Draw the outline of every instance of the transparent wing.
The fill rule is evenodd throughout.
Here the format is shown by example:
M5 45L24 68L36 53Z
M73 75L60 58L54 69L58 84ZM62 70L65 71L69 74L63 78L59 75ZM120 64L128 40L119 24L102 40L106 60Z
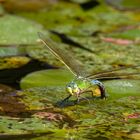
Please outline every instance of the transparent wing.
M62 49L57 47L57 44L50 39L45 37L42 33L39 32L38 34L40 39L41 39L41 40L50 51L54 56L67 66L67 67L75 76L79 76L84 77L86 76L86 72L83 67L81 63L75 59L74 60L73 55L70 55L68 51L67 53L64 49L63 51Z
M125 79L133 78L140 79L140 65L136 65L138 66L130 66L116 69L107 71L100 72L98 73L92 74L88 76L87 77L87 78L94 79L108 79L123 78L127 78Z

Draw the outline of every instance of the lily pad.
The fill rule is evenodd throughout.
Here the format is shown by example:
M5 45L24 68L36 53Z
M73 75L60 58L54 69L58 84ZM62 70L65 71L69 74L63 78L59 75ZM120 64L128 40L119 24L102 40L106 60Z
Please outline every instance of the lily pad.
M30 12L19 13L19 15L29 18L38 22L42 24L48 29L53 30L70 35L77 36L88 36L97 31L103 32L107 32L117 28L118 26L125 25L129 25L132 23L134 23L134 19L131 14L122 14L119 12L115 10L104 4L104 2L101 2L100 6L95 7L88 11L83 11L81 7L78 5L74 3L65 2L61 1L56 5L54 5L48 8L42 12L43 11L39 12L38 13L36 17L36 13ZM73 12L73 9L75 9L75 12ZM47 18L47 23L46 21Z
M135 97L135 95L140 96L140 80L134 80L130 79L132 80L129 79L125 80L127 79L123 80L124 79L120 80L120 79L118 80L109 80L104 82L104 84L106 88L109 98L113 98L120 97L130 96L134 95Z
M15 57L10 57L0 58L0 68L1 70L5 69L18 68L28 63L31 59L29 57L21 56L17 56Z
M26 53L26 48L25 47L27 46L8 46L4 47L0 47L0 57L7 57L12 56L25 55Z
M134 1L128 0L117 0L113 1L109 0L106 0L106 2L117 8L121 10L138 10L139 9L140 1L138 0L132 0Z
M14 132L19 134L39 132L53 132L50 134L48 133L47 137L51 136L51 138L60 138L72 137L80 139L95 138L103 137L106 138L112 138L113 135L117 133L117 136L113 136L116 138L127 138L132 136L133 131L135 135L135 131L139 132L139 127L138 123L139 115L134 118L129 117L135 114L138 114L139 110L139 96L137 97L133 96L117 98L112 100L113 99L102 101L104 100L92 100L89 105L88 101L83 104L79 103L80 104L70 107L66 107L62 109L60 108L55 108L54 105L55 102L61 99L60 97L64 96L64 92L58 86L56 89L50 88L33 88L25 90L18 93L24 97L22 101L31 109L36 111L31 112L31 118L25 118L21 120L13 120L13 121L9 118L4 118L0 119L5 123L1 123L2 129L4 132L10 134L15 130ZM9 121L12 126L10 125L13 128L10 132L9 127ZM34 108L38 106L40 108L38 111ZM58 115L62 117L61 119L58 119ZM45 138L45 136L40 136L40 138ZM51 118L53 120L47 120ZM42 127L42 123L45 125ZM72 123L72 126L68 125ZM41 103L42 105L42 111L41 108ZM67 118L65 121L65 117ZM60 135L61 132L61 137Z
M130 29L132 30L123 31L125 32L115 33L111 35L114 37L121 38L135 40L140 40L140 29Z
M9 135L12 134L12 135L17 134L15 135L20 134L30 134L29 131L35 132L39 131L37 132L44 132L42 131L48 132L46 131L50 132L51 128L52 130L55 129L55 124L46 121L42 121L39 119L35 117L31 119L29 118L27 118L21 121L17 118L18 119L14 118L16 119L13 118L13 119L9 117L1 117L0 129L1 127L0 132L1 132L5 133ZM44 124L45 122L45 126Z
M24 89L34 87L39 87L54 86L63 86L65 85L73 79L73 76L69 71L61 69L55 69L53 70L45 70L34 72L28 75L21 80L20 85L22 89Z
M71 138L70 137L78 139L97 138L101 137L104 138L112 138L112 135L116 138L127 138L132 136L133 132L139 132L139 127L138 123L139 117L139 107L140 103L139 101L139 97L132 94L133 96L128 95L128 97L122 97L128 92L126 91L120 89L121 92L124 91L124 92L120 98L111 98L113 95L113 91L109 96L107 100L90 100L90 103L86 101L73 106L61 108L55 106L56 102L62 100L66 95L63 87L57 86L51 87L53 86L44 88L36 87L17 92L19 98L21 103L23 103L26 107L26 111L29 111L24 113L24 118L15 117L13 118L5 116L1 117L0 121L1 133L6 134L10 139L10 134L18 134L22 137L23 134L32 134L31 137L35 133L40 134L38 138L45 138L50 136L55 139ZM120 84L127 84L123 88L131 87L128 83L124 82L120 82ZM40 135L46 131L47 135ZM107 89L107 84L111 83L104 83ZM128 81L132 84L136 83L134 82ZM117 132L117 136L113 135ZM37 137L34 139L38 139ZM110 86L113 87L113 85Z
M46 34L43 29L42 26L31 21L17 16L9 15L5 15L1 17L0 18L0 44L4 44L8 45L15 44L35 44L38 38L37 33L38 32L40 31L45 33Z

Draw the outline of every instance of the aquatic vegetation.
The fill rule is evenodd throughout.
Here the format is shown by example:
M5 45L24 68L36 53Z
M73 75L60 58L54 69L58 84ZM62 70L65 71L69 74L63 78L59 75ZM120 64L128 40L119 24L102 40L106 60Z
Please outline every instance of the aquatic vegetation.
M60 101L65 98L67 94L65 85L75 77L70 72L63 68L63 64L54 58L44 46L39 42L37 32L42 32L47 37L57 42L56 46L62 50L67 50L67 54L74 54L78 62L85 66L86 70L92 75L101 72L105 70L109 70L135 66L140 64L139 29L140 14L137 8L139 2L136 0L137 5L129 4L134 1L126 2L125 0L119 1L112 1L111 6L106 4L106 1L99 0L95 5L91 4L89 8L84 6L89 4L90 0L74 0L64 1L53 0L51 5L47 6L47 3L40 6L40 4L33 7L34 11L29 11L32 4L26 5L26 3L20 4L21 8L13 11L15 5L8 9L2 9L2 5L0 5L0 65L0 80L2 84L0 87L0 139L17 139L48 140L55 139L59 140L66 139L80 140L91 139L104 139L108 140L113 138L122 140L127 139L133 139L138 140L140 136L140 127L139 123L140 117L140 84L139 75L134 75L131 73L139 73L139 69L123 69L123 76L119 73L112 73L114 77L112 80L101 80L106 89L107 96L106 100L101 100L97 98L91 98L91 94L87 93L82 95L86 99L81 99L79 103L75 104L76 97L72 96L63 106L59 106ZM115 3L122 6L120 10L116 7ZM117 76L121 78L128 78L126 79L115 79ZM126 75L124 74L129 72L133 75ZM8 10L13 14L6 14ZM48 71L43 69L49 68ZM34 68L33 62L36 64ZM96 89L98 94L99 89Z

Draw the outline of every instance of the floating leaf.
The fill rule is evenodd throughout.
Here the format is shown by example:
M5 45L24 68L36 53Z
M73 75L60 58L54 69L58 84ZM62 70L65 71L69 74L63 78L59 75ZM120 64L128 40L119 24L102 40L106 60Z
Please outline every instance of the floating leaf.
M26 46L9 46L5 47L0 47L0 57L4 57L15 56L25 55L26 53Z
M5 69L18 68L28 63L31 59L29 57L21 56L17 56L15 57L10 57L4 58L0 58L0 69Z
M106 88L109 95L109 98L114 98L118 97L131 96L131 95L134 96L132 95L136 96L135 95L139 96L140 94L140 85L139 87L140 83L140 80L130 80L126 79L128 80L111 80L104 82Z
M31 21L17 16L9 15L5 15L1 17L0 18L0 44L4 44L8 45L15 44L35 44L38 38L37 33L38 31L44 32L42 26Z
M110 36L112 36L118 38L126 39L130 39L135 41L136 39L136 41L139 40L140 40L140 29L132 29L130 30L124 31L119 33L115 33Z
M34 72L28 75L21 80L20 85L22 89L24 89L34 87L39 87L54 86L63 86L67 84L65 83L71 82L69 81L73 79L73 76L69 71L60 69L56 69L52 70L44 70L36 72Z
M117 8L117 9L124 10L139 10L140 1L138 0L132 0L134 1L128 0L117 0L113 1L109 0L106 0L107 3Z

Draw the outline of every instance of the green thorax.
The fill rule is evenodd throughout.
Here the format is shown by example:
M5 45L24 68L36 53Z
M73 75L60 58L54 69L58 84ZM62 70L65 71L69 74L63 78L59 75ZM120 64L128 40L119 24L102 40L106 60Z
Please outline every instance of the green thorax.
M80 90L84 90L90 88L92 85L90 81L86 79L77 79L73 81L76 85L77 83L77 85Z

